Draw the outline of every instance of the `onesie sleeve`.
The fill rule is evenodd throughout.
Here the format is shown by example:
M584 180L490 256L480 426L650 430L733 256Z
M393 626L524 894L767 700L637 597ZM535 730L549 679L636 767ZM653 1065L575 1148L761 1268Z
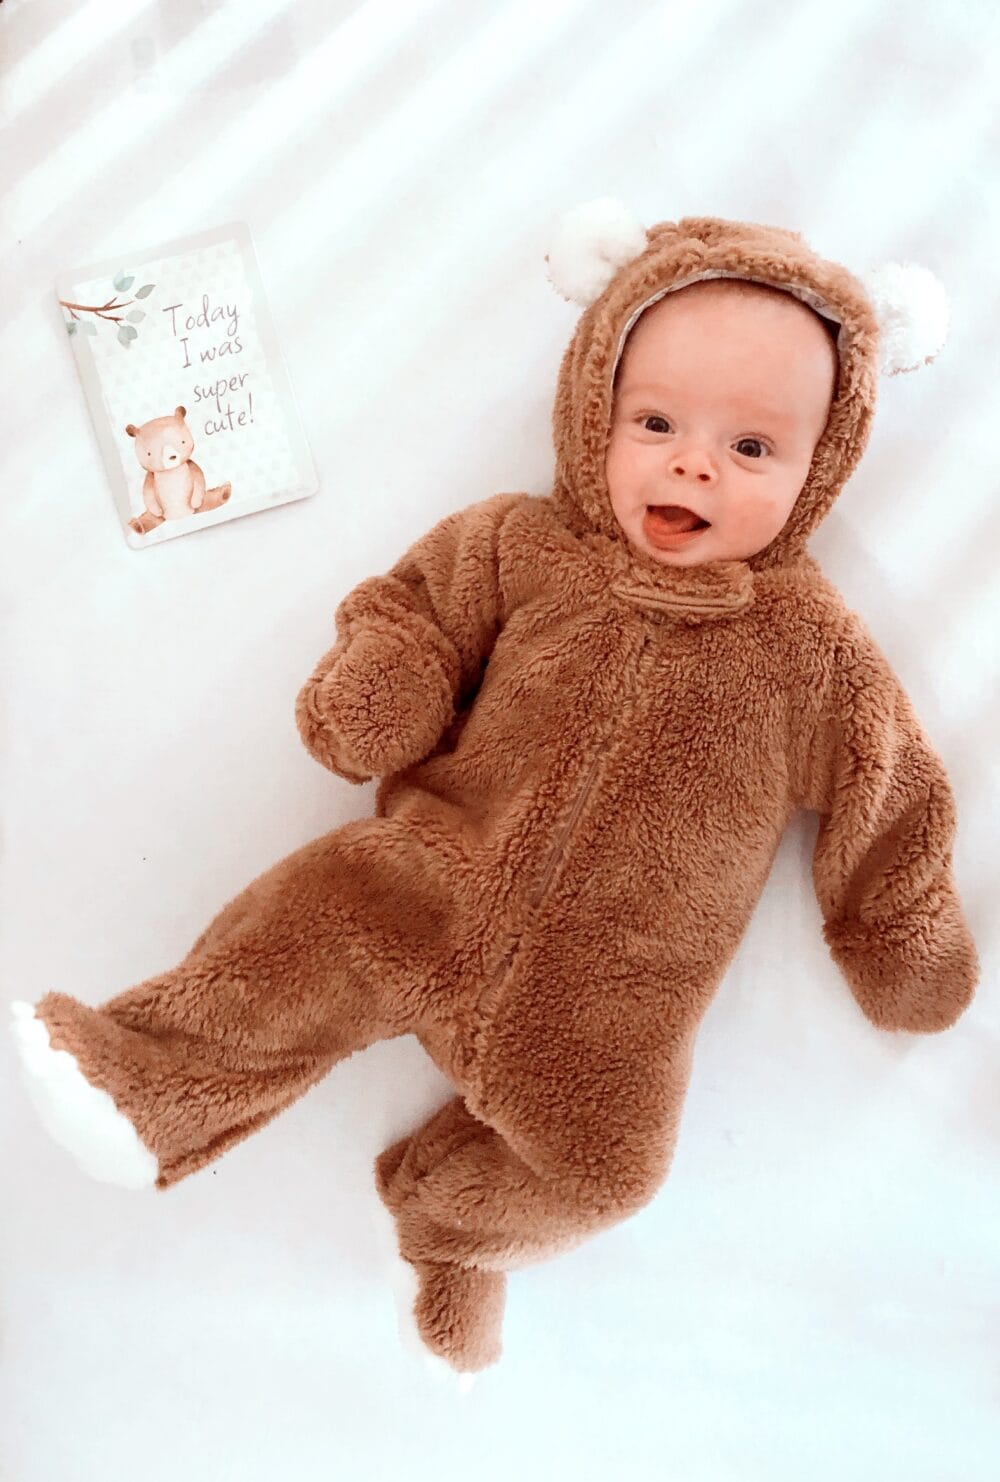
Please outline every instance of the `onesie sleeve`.
M930 1032L951 1026L969 1003L981 969L951 871L957 810L943 762L927 740L896 674L855 614L837 641L812 753L810 793L820 820L813 861L813 879L824 922L823 936L864 1013L879 1028Z
M447 515L410 547L386 573L365 578L341 600L334 613L336 642L320 661L296 700L296 721L305 746L324 766L353 782L363 782L414 763L430 752L449 724L461 699L476 688L504 618L499 553L500 530L511 507L529 497L523 494L499 494Z

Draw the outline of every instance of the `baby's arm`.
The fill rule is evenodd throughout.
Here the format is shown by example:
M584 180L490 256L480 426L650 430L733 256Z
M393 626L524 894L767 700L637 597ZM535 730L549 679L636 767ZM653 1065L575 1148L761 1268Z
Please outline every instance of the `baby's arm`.
M836 641L828 684L812 754L809 793L820 818L812 873L824 920L823 935L863 1011L879 1028L935 1032L951 1025L968 1005L979 977L978 956L957 895L951 864L957 812L944 765L926 738L898 678L855 613Z
M387 573L362 580L339 604L335 613L337 639L297 696L296 721L305 746L320 763L348 780L360 783L414 763L429 753L451 721L460 698L477 683L503 620L497 545L502 524L511 507L529 497L523 494L498 494L446 516L407 551Z

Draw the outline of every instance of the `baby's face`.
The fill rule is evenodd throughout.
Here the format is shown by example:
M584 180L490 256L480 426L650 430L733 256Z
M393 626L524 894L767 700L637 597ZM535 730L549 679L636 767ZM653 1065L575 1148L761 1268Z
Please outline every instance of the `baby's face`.
M835 384L838 357L818 316L789 294L735 290L724 280L706 280L670 294L643 313L628 338L618 370L605 475L613 512L632 544L669 566L691 566L713 561L746 559L766 546L784 526L807 476L813 453L825 427ZM673 530L670 521L650 513L650 506L681 506L708 522L690 534Z

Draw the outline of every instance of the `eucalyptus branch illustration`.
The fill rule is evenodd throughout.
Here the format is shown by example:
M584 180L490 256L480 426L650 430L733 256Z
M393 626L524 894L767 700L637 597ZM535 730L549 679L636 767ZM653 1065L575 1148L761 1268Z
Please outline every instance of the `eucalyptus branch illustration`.
M63 300L58 301L72 312L74 319L79 319L79 314L72 311L78 311L93 313L103 318L112 319L118 322L120 317L109 313L110 309L123 309L134 300L128 300L121 304L117 304L111 299L101 306L85 305Z
M144 299L152 292L155 285L149 282L136 291L134 298L116 302L117 295L127 292L134 281L134 275L127 276L121 271L112 282L116 293L102 305L87 305L60 299L59 304L68 310L72 317L64 321L68 332L71 336L80 330L91 335L97 334L97 326L94 319L82 319L81 314L94 315L95 319L118 324L117 338L126 349L139 334L133 326L145 319L145 310L135 309L124 315L125 323L121 312L136 300Z

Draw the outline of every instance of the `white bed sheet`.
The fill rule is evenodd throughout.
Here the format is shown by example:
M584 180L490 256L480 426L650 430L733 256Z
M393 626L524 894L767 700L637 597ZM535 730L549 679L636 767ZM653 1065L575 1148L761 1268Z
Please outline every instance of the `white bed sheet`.
M749 932L703 1025L673 1173L653 1205L575 1252L510 1276L504 1360L464 1396L434 1382L398 1343L390 1293L371 1237L373 1156L447 1097L448 1087L412 1039L378 1047L342 1066L274 1124L165 1196L118 1192L89 1182L41 1132L1 1045L4 1152L2 1419L4 1474L17 1482L206 1482L362 1478L656 1477L703 1482L989 1482L1000 1473L997 918L999 556L997 18L993 4L600 3L575 0L159 3L7 0L2 9L3 675L2 965L5 1002L60 988L94 1002L177 961L219 906L272 862L323 831L370 812L374 788L351 789L309 759L293 727L294 694L329 641L334 604L361 577L384 569L443 514L501 489L545 490L551 469L549 418L556 371L576 313L545 282L543 256L556 213L599 194L619 195L646 221L703 212L788 225L853 268L909 257L939 273L953 297L951 339L933 367L886 382L865 461L813 542L813 551L883 644L950 771L958 802L955 873L984 965L979 998L953 1030L930 1038L879 1034L863 1018L824 948L809 872L815 817L791 825ZM316 498L136 553L122 541L51 287L58 269L238 217L249 220L322 487Z

